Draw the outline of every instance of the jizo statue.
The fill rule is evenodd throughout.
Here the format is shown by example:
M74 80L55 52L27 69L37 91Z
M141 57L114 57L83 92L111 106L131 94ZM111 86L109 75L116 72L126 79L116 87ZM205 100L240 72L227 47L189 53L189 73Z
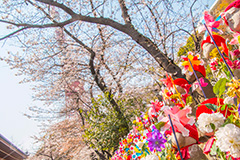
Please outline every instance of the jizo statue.
M215 48L214 42L212 41L210 36L209 36L204 40L202 41L201 46L201 47L203 51L203 56L207 59L211 58L210 57L210 55L211 51ZM227 49L226 40L222 37L218 35L212 35L214 40L215 41L217 46L222 48L223 51Z
M226 25L228 25L232 31L240 33L240 0L235 0L237 1L232 2L225 10L224 18Z

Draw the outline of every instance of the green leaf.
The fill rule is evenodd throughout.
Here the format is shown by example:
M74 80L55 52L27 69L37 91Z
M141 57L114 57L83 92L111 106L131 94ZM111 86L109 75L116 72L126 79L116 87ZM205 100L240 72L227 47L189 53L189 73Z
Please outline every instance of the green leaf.
M226 104L225 104L221 107L221 111L224 111L226 107Z
M233 115L232 113L229 117L228 115L228 119L230 120L231 123L233 120Z
M192 96L188 96L186 99L186 104L189 105L192 103L193 103L193 101Z
M224 93L226 86L226 84L228 80L226 78L222 78L214 85L213 90L213 91L216 95L220 96Z
M165 125L165 122L158 122L160 123L155 123L155 126L159 131L161 128L162 127Z
M210 123L210 125L213 130L214 132L216 128L214 124L212 123Z
M218 107L218 106L215 105L210 103L208 103L203 105L207 106L206 107L214 111L216 111Z
M236 120L235 124L238 126L240 126L240 124L239 120Z

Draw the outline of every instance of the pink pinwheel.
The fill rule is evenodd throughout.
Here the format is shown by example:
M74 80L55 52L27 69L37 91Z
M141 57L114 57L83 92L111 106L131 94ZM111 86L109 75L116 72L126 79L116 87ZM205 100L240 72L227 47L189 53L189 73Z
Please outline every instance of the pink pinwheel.
M222 32L222 31L217 29L219 26L221 22L221 19L220 19L217 21L214 20L213 16L212 16L207 12L209 11L204 11L204 19L205 23L208 28L208 29L212 35L212 31L218 32ZM204 25L199 28L199 32L205 31L206 29Z
M188 117L188 114L191 113L191 108L189 107L185 107L184 109L180 109L178 106L174 106L173 108L166 109L164 110L165 116L161 121L165 122L163 129L165 131L171 127L171 125L168 116L169 115L171 116L172 122L175 129L180 131L181 132L183 136L189 136L189 133L190 131L184 127L184 126L188 124L193 125L194 121L195 123L194 117Z
M239 44L238 38L240 35L240 33L234 33L233 36L234 37L229 43L229 44L234 45L235 44Z
M208 85L207 81L206 83L202 77L198 80L200 81L200 85L203 87L206 87ZM192 88L193 91L197 89L199 87L199 83L198 82L194 82L196 83L193 83L192 87L193 85L193 90Z
M157 100L153 101L149 101L152 103L148 105L150 107L156 111L157 112L162 108L164 104L162 103L164 102L159 102L158 98Z
M194 66L198 66L202 63L199 59L199 55L195 56L194 57L192 52L188 52L188 57L183 57L185 56L180 57L185 61L183 62L182 63L183 67L184 65L185 70L190 70L188 71L193 72L193 68L196 67ZM190 63L189 60L191 61L193 67L192 68Z
M150 118L157 117L157 113L163 106L164 105L163 102L160 102L158 100L152 101L150 102L152 103L147 106L151 108L148 110L148 115L149 113Z
M169 89L173 88L173 84L171 76L168 76L168 74L166 74L166 79L161 79L162 83L163 81L166 86L167 88L168 86L168 90Z

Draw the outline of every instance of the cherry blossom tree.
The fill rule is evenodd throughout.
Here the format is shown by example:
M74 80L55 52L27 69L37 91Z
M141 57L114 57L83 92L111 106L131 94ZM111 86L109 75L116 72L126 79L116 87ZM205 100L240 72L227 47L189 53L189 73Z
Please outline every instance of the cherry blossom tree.
M97 99L98 95L104 95L116 116L116 119L121 120L121 124L124 132L128 133L129 127L128 112L134 113L133 108L140 109L144 101L156 94L154 89L159 85L158 79L164 75L166 71L174 77L184 77L179 66L177 64L178 60L175 53L185 40L183 37L192 37L197 51L199 48L199 39L196 33L197 20L202 12L208 3L207 1L175 0L149 1L140 0L136 1L118 0L119 1L104 0L100 1L89 0L4 0L1 4L1 17L0 22L8 25L9 32L0 38L1 42L9 39L14 40L14 45L22 47L23 51L16 53L9 53L9 57L2 57L11 67L17 69L20 75L26 75L21 83L34 82L35 86L32 88L35 92L34 99L39 100L44 102L44 107L30 107L34 114L28 116L39 119L42 115L50 115L49 119L65 119L61 122L65 125L69 118L74 116L76 121L82 122L78 125L84 126L88 125L86 119L93 106L93 100ZM129 110L122 110L123 105L122 100L127 101L134 101L134 106L129 106L133 103L123 104L129 107ZM51 131L59 130L55 128Z

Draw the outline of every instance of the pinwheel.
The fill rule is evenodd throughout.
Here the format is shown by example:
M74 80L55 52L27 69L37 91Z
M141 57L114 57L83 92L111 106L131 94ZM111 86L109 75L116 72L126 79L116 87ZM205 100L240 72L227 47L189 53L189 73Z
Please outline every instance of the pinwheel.
M215 21L212 15L211 17L211 15L207 12L209 11L204 11L204 18L202 22L204 25L205 23L208 28L211 34L212 34L213 31L216 32L222 33L222 31L218 29L217 29L221 23L221 16L219 16ZM201 32L206 30L206 28L204 26L200 26L198 31L201 33ZM205 35L206 37L206 34Z
M174 108L165 109L164 112L166 116L160 121L165 122L165 124L163 130L166 130L170 128L171 127L170 122L168 116L169 115L171 116L173 125L175 129L175 127L181 132L183 136L189 136L189 130L184 127L187 124L193 125L193 124L195 121L193 117L188 117L187 115L191 113L191 109L190 107L186 107L183 109L181 109L177 106L172 107Z

